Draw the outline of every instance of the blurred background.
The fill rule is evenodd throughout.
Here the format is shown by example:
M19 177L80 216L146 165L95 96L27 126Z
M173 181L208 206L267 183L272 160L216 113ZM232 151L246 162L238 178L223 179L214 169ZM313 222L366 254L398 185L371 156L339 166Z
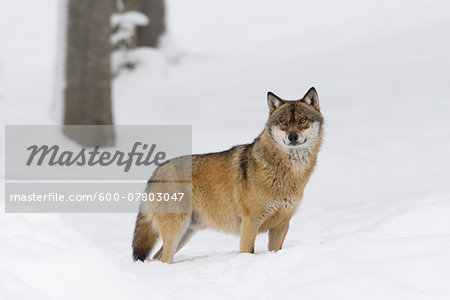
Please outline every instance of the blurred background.
M449 26L448 7L445 1L333 1L295 2L286 0L276 1L246 1L241 3L217 0L176 0L42 1L2 2L0 72L2 124L187 124L193 126L193 153L210 152L252 141L262 130L267 117L266 94L269 89L285 99L300 99L311 85L317 88L326 122L324 158L340 165L327 171L346 175L356 164L340 163L346 159L359 159L365 166L365 177L358 176L357 180L384 180L403 189L427 190L435 185L446 186L448 172L441 166L448 161L449 114L450 44L446 36ZM420 175L422 185L412 184L408 177ZM335 188L354 185L354 179L338 183ZM379 167L390 169L388 174L376 174L373 169ZM105 135L98 140L107 143L112 137Z
M300 99L312 85L317 89L325 121L325 137L317 168L307 188L302 206L287 237L285 257L262 255L251 258L235 258L239 238L206 231L201 233L177 256L185 264L170 270L154 265L141 267L131 263L129 244L135 215L72 215L23 217L30 224L39 223L46 236L65 241L57 245L74 244L48 229L59 226L89 241L91 251L79 252L94 279L104 273L89 267L88 262L98 261L111 268L122 282L138 285L145 296L157 293L150 282L173 292L172 296L187 297L203 286L205 275L211 288L204 291L204 297L214 294L256 296L278 295L288 287L294 294L300 290L311 299L330 296L360 299L368 295L404 297L420 296L430 299L447 298L450 292L443 279L450 277L450 157L450 38L450 4L445 1L380 1L202 0L68 0L12 1L0 0L0 116L2 124L192 124L194 154L224 150L236 144L251 142L262 130L268 115L266 95L269 90L286 99ZM261 273L258 283L269 280L257 264L271 269L281 282L262 293L259 284L244 277L236 281L234 271L240 268ZM37 241L32 230L10 215L3 225L12 224L3 232L8 237L18 232L24 239L19 248ZM154 269L183 287L183 274L191 278L183 293L174 292L168 282L155 278ZM60 282L61 287L44 290L43 294L62 295L70 286ZM118 283L115 287L117 295L128 293L128 285ZM9 273L16 274L22 265L3 264ZM266 237L257 240L257 252L265 252ZM97 137L107 144L114 138L107 135ZM144 279L135 282L128 277L138 273ZM90 292L90 282L77 282ZM30 266L37 273L41 264L37 263Z

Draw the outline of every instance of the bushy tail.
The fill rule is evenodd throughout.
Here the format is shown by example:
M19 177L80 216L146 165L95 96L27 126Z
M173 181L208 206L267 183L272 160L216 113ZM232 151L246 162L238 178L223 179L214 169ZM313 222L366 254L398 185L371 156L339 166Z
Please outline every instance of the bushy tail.
M133 257L134 261L138 260L143 261L148 257L153 247L158 239L159 235L152 226L151 221L146 215L139 213L137 217L136 222L132 245L133 251Z

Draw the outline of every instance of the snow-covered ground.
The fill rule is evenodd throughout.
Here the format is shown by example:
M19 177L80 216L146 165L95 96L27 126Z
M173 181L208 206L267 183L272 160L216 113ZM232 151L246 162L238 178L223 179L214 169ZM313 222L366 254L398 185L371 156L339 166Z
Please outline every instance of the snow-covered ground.
M153 261L132 263L130 244L135 214L4 214L4 185L0 186L1 211L0 224L0 299L164 299L278 298L299 299L450 299L450 75L449 4L445 1L281 1L168 0L170 36L162 50L139 49L135 54L140 62L139 68L114 80L114 116L117 124L193 124L193 151L197 153L221 150L237 144L251 141L262 129L267 116L266 91L271 90L285 98L300 98L311 85L317 88L326 122L326 135L318 166L307 188L302 206L294 218L283 250L276 253L266 252L267 236L258 236L255 255L238 254L239 238L214 231L201 232L177 255L172 266ZM58 124L53 97L56 65L57 0L9 1L1 0L0 5L0 114L2 124ZM4 167L4 145L2 141L0 161Z

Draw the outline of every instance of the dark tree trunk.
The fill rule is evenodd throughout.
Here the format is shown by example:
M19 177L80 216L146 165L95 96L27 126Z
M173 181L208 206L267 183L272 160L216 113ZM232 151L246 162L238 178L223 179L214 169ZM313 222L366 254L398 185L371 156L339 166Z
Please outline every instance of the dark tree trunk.
M110 17L114 7L114 0L69 0L68 8L66 61L65 70L66 86L64 94L65 102L64 125L113 125L111 98L111 74L110 57L111 51L110 36L111 32L110 23ZM102 145L106 146L114 144L114 132L111 127L104 126L104 130L97 130L91 133L79 134L79 131L65 130L64 133L84 146Z
M137 0L137 6L138 10L146 15L149 19L149 25L140 27L137 28L137 38L138 46L144 46L157 47L160 36L164 33L166 29L165 22L165 9L164 0Z

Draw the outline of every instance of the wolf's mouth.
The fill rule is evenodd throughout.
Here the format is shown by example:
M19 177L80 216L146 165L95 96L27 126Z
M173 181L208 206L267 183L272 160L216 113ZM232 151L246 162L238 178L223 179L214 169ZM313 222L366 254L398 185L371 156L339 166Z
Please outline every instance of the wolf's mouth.
M306 137L302 142L296 141L297 142L292 142L286 143L283 139L284 144L288 146L293 146L291 147L299 146L305 143L306 143L307 139Z

